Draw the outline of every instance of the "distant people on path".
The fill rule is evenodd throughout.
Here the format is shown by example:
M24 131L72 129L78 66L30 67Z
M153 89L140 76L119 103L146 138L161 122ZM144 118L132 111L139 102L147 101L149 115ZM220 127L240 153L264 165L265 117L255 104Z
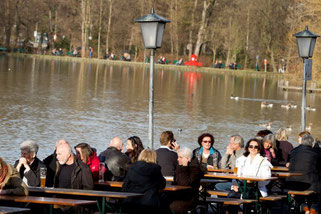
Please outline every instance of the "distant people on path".
M29 140L22 142L20 145L21 154L21 158L15 162L15 167L19 173L23 181L29 186L40 186L40 168L42 167L46 167L43 162L39 160L36 156L39 148L38 143L37 145L34 141Z
M129 53L127 52L125 52L121 58L120 59L120 60L125 61L131 61L131 57Z
M303 176L292 176L287 178L288 186L291 190L297 190L301 191L306 190L310 190L315 191L319 196L321 192L320 188L321 184L320 178L321 168L321 154L320 150L312 147L314 142L314 138L309 134L305 134L299 142L299 146L295 147L290 153L290 159L289 172L294 172L303 173ZM319 203L318 201L319 197L314 195L309 199L312 204L310 207L302 201L301 207L303 211L310 211L310 213L318 213L319 209Z
M144 147L140 138L136 136L132 136L127 139L126 146L126 150L127 150L125 154L130 158L130 162L133 163L135 163L137 161L138 157L140 154L144 149Z
M189 212L187 211L193 210L197 206L199 199L199 194L200 180L203 174L200 168L200 164L196 158L192 159L193 153L192 155L192 150L186 147L184 147L178 150L178 165L176 171L174 183L175 185L186 186L191 186L192 189L183 190L178 192L173 193L172 198L173 202L170 204L170 208L173 213L178 214L184 214Z
M160 56L158 60L156 61L158 65L159 64L167 64L166 57L164 56Z
M251 176L266 177L270 177L271 175L271 168L273 167L269 161L265 158L264 157L264 149L260 140L254 138L249 140L246 145L244 155L237 159L236 162L236 167L238 167L237 174L239 176ZM270 182L268 181L260 181L259 183L258 181L258 186L261 196L266 197L267 195L267 190L266 185ZM239 189L238 185L233 185L233 190L237 192L239 191Z
M89 47L89 58L92 58L93 54L93 50L94 51L92 47Z
M177 65L183 65L183 59L181 58L174 64Z
M107 168L106 172L105 177L106 180L117 181L123 181L129 168L130 164L130 160L123 152L122 154L123 149L123 145L122 140L118 137L116 137L111 140L108 148L104 151L100 153L99 158L100 160L104 160L106 164Z
M221 163L221 168L224 169L232 169L235 167L236 159L242 156L244 152L244 142L243 138L239 135L232 135L230 139L230 142L226 149L226 151L222 158Z
M60 188L83 189L92 190L94 186L92 173L89 167L84 163L76 158L76 156L72 153L72 149L69 143L65 140L61 140L57 146L56 150L57 158L59 164L55 176L54 183L54 187Z
M156 164L156 151L149 149L144 149L139 156L137 162L134 163L128 172L123 184L122 191L127 192L144 193L144 196L139 198L131 198L123 200L126 208L128 213L165 213L161 210L167 209L161 204L160 190L164 189L166 185L166 181L163 176L161 172L161 167Z
M203 171L206 172L208 168L214 169L215 168L219 168L219 165L222 157L219 151L213 147L215 140L213 135L208 133L204 133L198 137L198 143L200 147L194 150L193 153L193 157L197 158L200 163L201 163Z
M213 67L216 68L224 68L223 64L221 60L217 61L217 59Z
M157 164L161 166L161 168L163 176L174 176L178 162L177 161L178 156L177 155L177 150L179 149L179 145L175 140L173 132L169 131L165 131L161 134L160 139L160 144L161 144L160 148L156 150L157 156Z
M22 180L17 170L9 164L4 161L0 157L0 195L28 195L28 188L24 182Z
M76 157L83 162L88 165L91 171L93 176L94 182L97 182L99 179L99 171L100 161L97 155L95 150L92 148L86 143L82 143L78 144L74 147L76 151Z
M275 135L278 142L278 147L282 154L282 161L279 161L279 165L284 166L288 161L288 156L290 152L294 147L293 146L288 140L288 133L286 129L284 128L280 128Z

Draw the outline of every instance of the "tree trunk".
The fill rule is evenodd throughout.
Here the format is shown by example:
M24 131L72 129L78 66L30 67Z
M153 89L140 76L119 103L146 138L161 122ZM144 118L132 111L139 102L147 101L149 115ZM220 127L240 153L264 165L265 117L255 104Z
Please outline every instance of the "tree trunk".
M50 8L49 9L48 13L49 25L49 32L52 32L52 12Z
M270 48L270 53L271 61L271 65L274 73L277 73L277 68L274 57L274 53L272 48Z
M106 41L106 51L109 51L109 37L111 26L112 10L112 6L113 0L108 0L109 2L109 9L108 22L107 26Z
M101 30L102 14L102 9L103 11L102 6L102 0L100 0L100 7L99 22L98 37L98 43L97 47L98 45L97 49L98 59L100 58L100 51L101 53L100 49L101 35Z
M206 34L209 19L212 13L212 8L214 5L216 0L204 0L203 5L202 17L200 27L199 29L196 43L194 53L197 56L199 56L201 49L202 46L205 41L204 41Z
M7 48L10 49L10 45L11 31L12 26L11 9L11 0L6 0L5 5L5 18L6 16L5 25L5 43Z
M249 43L249 39L250 27L250 8L248 8L247 17L246 33L246 38L245 53L244 68L245 69L247 68L248 60Z
M178 8L178 0L175 0L175 18L176 16L175 21L175 28L174 32L175 44L176 53L176 57L178 60L179 50L178 35L178 14L177 16Z
M195 23L195 14L198 2L198 0L194 0L194 5L191 16L191 26L189 32L189 43L190 47L189 52L189 58L190 60L193 48L193 44L192 40L193 42L192 36Z
M225 65L228 66L230 63L231 45L231 39L232 23L232 17L230 17L229 22L228 36L227 51L227 56Z
M174 38L173 34L174 30L174 24L171 24L170 27L170 47L172 57L174 54L174 41L173 36ZM170 18L172 21L173 23L174 21L174 1L171 1L170 6Z
M86 25L86 0L82 0L81 3L81 16L82 20L81 29L82 34L81 36L82 44L81 53L81 57L83 58L85 57L86 49L85 51L86 45L86 35L85 31Z

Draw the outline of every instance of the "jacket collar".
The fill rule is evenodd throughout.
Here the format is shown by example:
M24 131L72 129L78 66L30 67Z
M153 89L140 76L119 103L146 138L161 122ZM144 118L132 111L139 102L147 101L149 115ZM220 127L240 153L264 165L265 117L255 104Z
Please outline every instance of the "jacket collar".
M210 151L210 155L214 154L214 152L215 152L213 148L211 147ZM203 147L201 147L199 152L201 153L199 154L203 154Z

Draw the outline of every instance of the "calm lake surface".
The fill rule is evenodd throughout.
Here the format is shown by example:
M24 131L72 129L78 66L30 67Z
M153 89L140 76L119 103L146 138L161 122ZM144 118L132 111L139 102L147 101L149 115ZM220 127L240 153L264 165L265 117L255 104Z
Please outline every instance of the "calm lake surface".
M53 152L55 143L58 139L65 138L74 146L79 143L85 142L96 148L99 153L106 149L111 138L118 136L125 142L128 137L135 135L141 137L145 146L148 146L148 89L149 71L140 66L131 66L126 64L121 66L115 66L99 63L93 63L62 61L58 59L42 59L30 56L26 57L19 57L0 55L0 156L11 163L20 157L19 144L23 141L29 139L36 141L40 147L38 156L41 160ZM281 127L293 126L290 139L293 144L297 146L297 136L300 131L301 111L301 93L293 91L286 92L278 88L278 78L266 78L262 76L250 75L218 74L175 71L157 69L155 73L155 111L154 115L155 131L155 147L159 147L159 137L162 131L169 130L173 131L178 142L193 149L197 146L197 137L204 132L212 133L215 137L215 147L224 152L231 135L236 134L242 135L246 141L262 128L259 124L273 122L271 131L275 132ZM307 112L307 124L312 123L312 134L316 137L320 137L321 125L320 117L321 105L321 94L307 93L307 104L316 107L316 112ZM298 105L297 109L285 110L279 106L289 102ZM261 108L261 101L266 101L274 104L273 108ZM238 101L229 98L231 94L241 97Z

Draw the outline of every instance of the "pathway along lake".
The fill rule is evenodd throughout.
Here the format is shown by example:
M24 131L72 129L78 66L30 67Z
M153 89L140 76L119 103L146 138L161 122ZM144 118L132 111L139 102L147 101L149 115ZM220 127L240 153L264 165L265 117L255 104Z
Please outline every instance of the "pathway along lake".
M101 63L73 62L52 58L46 59L30 56L12 56L0 55L0 156L11 164L20 157L19 143L30 138L40 145L38 156L41 160L53 152L55 143L59 138L65 138L74 146L79 143L85 142L96 148L98 153L106 149L111 138L119 135L125 143L127 138L134 135L141 137L145 146L148 146L148 89L149 71L141 66L131 66L127 64L115 66ZM200 72L187 72L157 69L155 73L155 111L154 115L155 131L155 148L159 147L159 138L161 131L172 130L179 144L193 148L197 147L197 137L206 131L215 135L215 147L224 153L231 134L241 134L246 141L262 128L258 125L272 121L272 131L276 132L278 128L292 125L291 142L297 146L297 136L300 130L301 110L301 93L293 91L286 92L278 88L278 77L266 78L262 75L235 75L230 72L226 74L219 74ZM313 123L312 132L316 137L320 137L321 125L320 115L321 107L321 94L307 93L307 104L316 107L316 112L307 112L307 123ZM297 109L285 109L280 106L288 102L298 105ZM272 108L261 108L262 100L274 104ZM238 101L230 98L231 94L241 97Z

